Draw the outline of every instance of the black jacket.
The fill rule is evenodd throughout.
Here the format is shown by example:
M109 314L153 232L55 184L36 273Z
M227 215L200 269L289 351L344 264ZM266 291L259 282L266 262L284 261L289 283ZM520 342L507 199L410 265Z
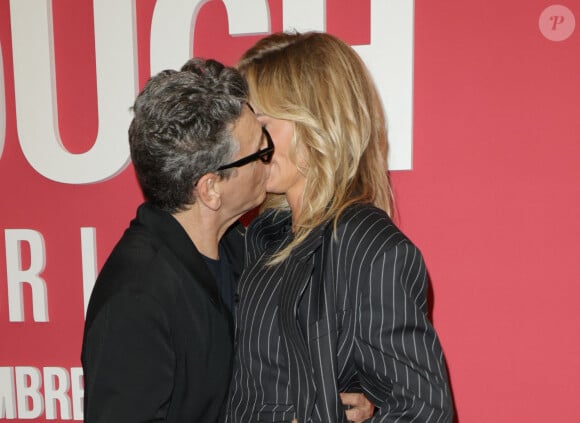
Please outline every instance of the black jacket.
M229 312L224 305L214 280L202 257L181 226L170 214L163 212L145 203L138 209L137 216L114 249L101 271L91 296L86 318L82 352L82 361L85 378L85 422L210 422L217 422L228 387L231 369L233 323ZM238 278L243 260L243 227L238 223L227 232L221 242Z
M344 409L339 399L339 392L361 391L378 407L370 422L429 422L448 423L452 421L453 409L444 357L437 335L428 318L427 307L427 271L420 251L393 223L383 211L368 205L361 204L349 207L341 216L333 236L333 225L322 225L314 229L281 265L285 276L280 293L278 321L282 350L287 352L289 398L300 422L347 422ZM261 264L261 259L284 233L292 216L283 212L266 212L249 225L247 233L247 262ZM240 283L240 291L254 280L244 276ZM267 277L262 273L276 271L273 267L256 273L257 277ZM268 404L269 408L282 409L287 405Z

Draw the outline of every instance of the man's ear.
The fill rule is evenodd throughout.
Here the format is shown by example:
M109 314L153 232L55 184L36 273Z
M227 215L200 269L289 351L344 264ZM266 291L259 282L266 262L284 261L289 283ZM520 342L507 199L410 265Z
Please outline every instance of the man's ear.
M200 178L196 186L197 196L197 201L201 201L206 207L212 210L217 211L221 206L222 201L218 183L220 178L216 173L207 173Z

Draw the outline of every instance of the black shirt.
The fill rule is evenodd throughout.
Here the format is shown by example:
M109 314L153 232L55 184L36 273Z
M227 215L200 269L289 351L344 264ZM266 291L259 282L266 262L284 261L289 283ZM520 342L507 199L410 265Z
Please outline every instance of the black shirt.
M235 290L237 281L232 270L232 267L225 248L220 244L219 253L219 258L216 260L208 257L204 255L203 257L205 262L210 270L217 283L218 289L224 303L230 312L233 312Z

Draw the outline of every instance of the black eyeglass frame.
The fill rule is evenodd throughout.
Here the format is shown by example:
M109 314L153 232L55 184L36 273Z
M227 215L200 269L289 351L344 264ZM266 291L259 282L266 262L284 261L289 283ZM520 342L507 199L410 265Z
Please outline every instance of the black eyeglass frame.
M257 160L261 160L263 163L267 164L271 162L274 151L274 145L271 136L264 126L262 128L262 132L266 138L267 142L267 147L256 152L231 163L221 166L217 170L219 171L229 169L229 168L240 167Z

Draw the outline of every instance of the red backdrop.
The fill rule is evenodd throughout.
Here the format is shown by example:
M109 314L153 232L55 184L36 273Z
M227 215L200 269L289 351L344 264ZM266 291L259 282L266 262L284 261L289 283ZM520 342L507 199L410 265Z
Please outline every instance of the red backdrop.
M433 285L433 321L440 335L449 366L458 419L464 423L579 421L580 333L577 298L580 294L579 214L580 206L580 33L573 19L580 17L579 0L559 1L566 8L547 9L555 4L545 0L414 1L413 169L392 172L401 227L424 252ZM0 301L0 418L18 421L80 419L82 395L78 372L83 323L83 267L91 259L82 257L81 228L94 228L96 264L99 269L142 200L130 165L104 181L89 184L59 183L42 176L25 158L17 130L13 33L10 10L17 1L0 0L0 42L3 83L0 77ZM62 143L72 153L82 153L92 148L99 126L97 103L95 44L92 1L59 0L52 3L58 122ZM204 3L194 26L194 54L233 63L260 35L230 37L224 3L214 0ZM326 29L353 44L369 43L371 2L326 1ZM149 41L155 0L136 1L135 14L139 89L150 75ZM10 272L36 266L40 282L15 284ZM282 0L270 0L271 30L282 30ZM11 291L10 287L21 287L22 301ZM23 313L19 318L16 312L21 302ZM114 72L116 63L105 64Z

